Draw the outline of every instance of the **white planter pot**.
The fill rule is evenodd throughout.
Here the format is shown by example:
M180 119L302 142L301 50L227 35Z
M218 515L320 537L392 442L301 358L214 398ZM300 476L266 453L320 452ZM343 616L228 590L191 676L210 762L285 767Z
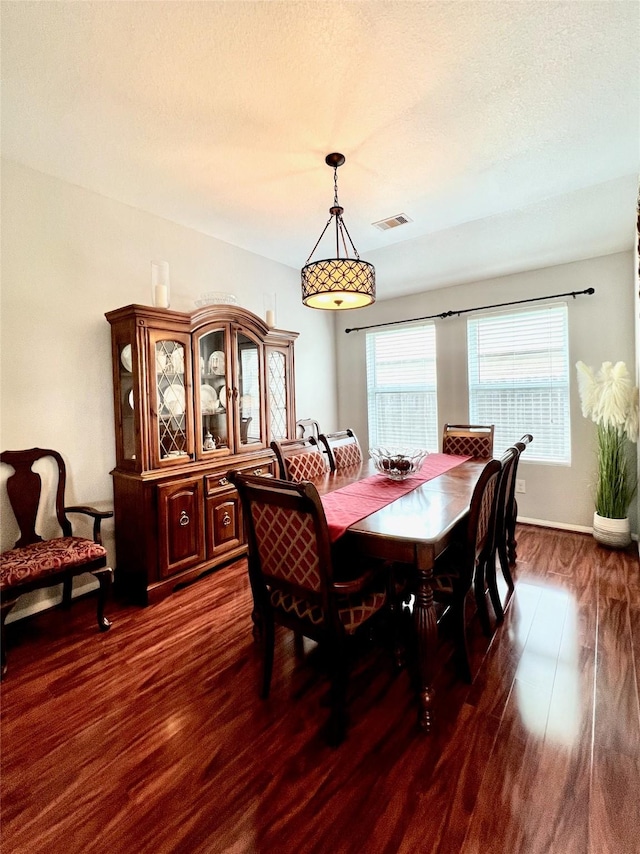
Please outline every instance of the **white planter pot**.
M619 519L613 519L601 516L595 511L593 519L593 534L596 541L606 546L613 548L624 548L631 543L630 526L629 518Z

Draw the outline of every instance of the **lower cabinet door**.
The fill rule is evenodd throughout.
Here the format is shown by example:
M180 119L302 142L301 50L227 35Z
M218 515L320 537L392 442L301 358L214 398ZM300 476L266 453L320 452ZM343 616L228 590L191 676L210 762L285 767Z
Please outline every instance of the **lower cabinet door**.
M204 524L203 514L204 500L204 488L203 481L201 477L158 486L159 540L159 569L161 577L167 577L204 561L205 557Z
M242 518L242 510L239 495L234 490L207 498L206 504L207 524L207 554L209 559L239 546L244 542Z

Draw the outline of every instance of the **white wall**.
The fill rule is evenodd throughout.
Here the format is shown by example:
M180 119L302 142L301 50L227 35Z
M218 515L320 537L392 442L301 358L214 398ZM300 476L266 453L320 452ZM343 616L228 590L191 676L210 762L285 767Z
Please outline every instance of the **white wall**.
M575 379L574 363L580 359L597 368L605 360L624 360L632 371L636 361L634 345L634 275L633 252L607 256L381 302L361 311L337 316L338 388L338 408L340 425L354 428L366 449L368 436L366 397L365 332L343 332L348 328L436 314L446 311L595 288L595 295L569 299L569 341L572 372L571 417L572 461L571 467L526 463L526 452L520 463L519 476L526 480L526 494L517 497L521 517L581 528L591 528L594 509L591 488L595 473L595 427L582 417ZM466 347L466 321L464 317L436 320L438 371L438 411L440 424L468 422ZM637 510L633 505L629 514L637 534Z
M52 447L61 452L68 466L68 504L112 500L110 471L115 464L110 343L110 328L103 313L130 303L150 304L150 259L167 259L170 267L172 308L182 311L195 310L194 300L204 291L234 292L242 306L264 317L264 294L276 294L277 327L300 332L295 353L297 410L299 417L317 416L328 430L336 427L334 322L332 315L301 306L298 271L3 159L2 164L1 449ZM10 548L15 540L15 521L4 505L2 511L2 549ZM113 562L113 528L107 522L105 542Z

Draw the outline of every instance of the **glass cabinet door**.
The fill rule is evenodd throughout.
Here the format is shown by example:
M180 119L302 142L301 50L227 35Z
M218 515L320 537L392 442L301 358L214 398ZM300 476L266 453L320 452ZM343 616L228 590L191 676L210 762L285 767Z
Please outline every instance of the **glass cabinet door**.
M200 336L196 350L199 362L196 368L199 373L198 391L196 395L196 411L197 435L199 444L198 456L206 456L213 452L230 452L230 403L233 391L232 384L228 379L230 372L227 362L228 344L228 327L222 327L206 332Z
M284 352L268 348L267 361L268 409L269 437L276 440L288 438L288 422L286 356Z
M137 402L135 398L133 364L132 343L119 343L118 348L119 390L120 394L119 407L119 422L121 428L117 437L118 451L118 458L120 462L127 461L134 461L136 457L136 431L135 422Z
M234 389L234 397L237 401L238 427L240 446L264 444L264 427L262 421L261 356L261 344L239 329L236 339L236 347L237 391Z
M191 386L187 379L190 369L189 337L165 337L157 334L152 336L151 344L155 383L155 423L151 432L158 463L163 464L184 461L192 452L190 405Z

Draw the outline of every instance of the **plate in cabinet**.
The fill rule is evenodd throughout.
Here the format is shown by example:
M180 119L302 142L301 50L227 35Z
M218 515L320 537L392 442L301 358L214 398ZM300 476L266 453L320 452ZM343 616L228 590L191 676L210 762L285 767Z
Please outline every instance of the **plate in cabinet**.
M185 389L181 386L171 384L162 392L163 403L172 416L183 415L185 408Z
M203 414L213 414L219 409L218 396L215 389L211 386L207 384L202 384L200 388L201 410Z
M128 372L132 372L132 351L131 344L127 344L122 348L121 355L121 361L124 367Z

